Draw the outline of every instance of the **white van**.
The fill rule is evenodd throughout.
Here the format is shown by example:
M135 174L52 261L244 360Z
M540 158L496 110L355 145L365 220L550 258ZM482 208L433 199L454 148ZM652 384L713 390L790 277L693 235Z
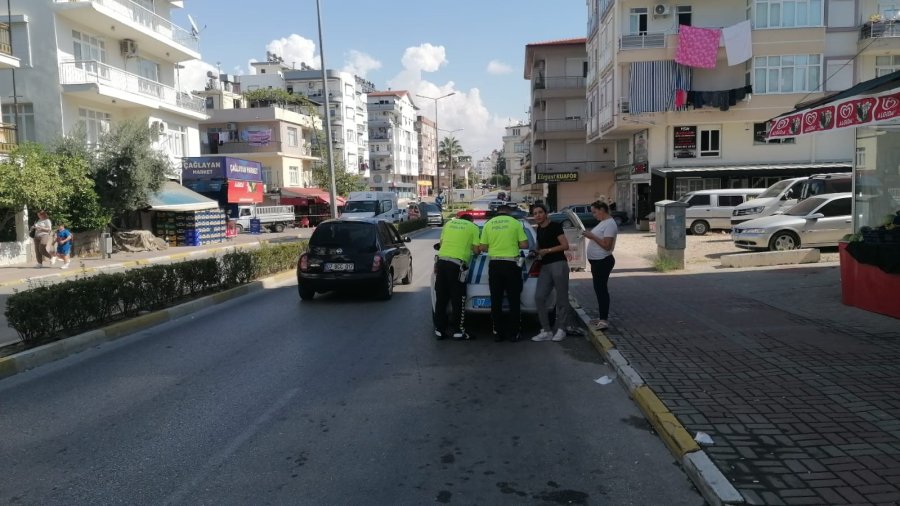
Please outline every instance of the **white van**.
M804 177L785 179L774 184L768 188L754 200L737 206L732 213L731 222L732 227L749 220L772 215L779 211L789 208L808 197L820 194L850 192L852 184L852 173L835 173L833 174L820 174Z
M686 211L686 228L696 235L704 235L711 229L731 229L732 212L737 206L753 199L764 192L764 189L755 189L743 188L741 189L723 189L703 190L691 192L683 196L680 201L688 204Z
M383 219L395 223L399 220L401 210L398 203L397 193L389 192L368 191L366 192L350 192L341 215L342 218L372 218Z

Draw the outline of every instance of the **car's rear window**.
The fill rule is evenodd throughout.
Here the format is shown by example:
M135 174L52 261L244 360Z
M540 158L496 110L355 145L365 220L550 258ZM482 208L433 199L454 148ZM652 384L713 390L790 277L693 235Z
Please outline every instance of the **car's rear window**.
M348 251L372 251L376 249L376 226L370 223L361 223L341 222L339 223L323 223L316 228L310 240L310 247L318 247L341 248Z

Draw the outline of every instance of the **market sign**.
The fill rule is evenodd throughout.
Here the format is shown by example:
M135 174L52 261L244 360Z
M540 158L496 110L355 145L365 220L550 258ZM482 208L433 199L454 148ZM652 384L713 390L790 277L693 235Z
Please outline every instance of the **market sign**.
M260 182L233 180L227 181L227 202L231 204L239 204L262 203L264 195L263 187L264 185Z
M900 91L875 97L854 97L838 101L833 104L806 111L802 111L775 118L771 123L768 133L768 139L793 137L798 135L850 127L870 125L890 120L900 116Z
M573 182L578 182L578 171L573 171L571 172L536 173L536 182L541 183Z
M206 157L186 157L182 159L182 180L199 180L220 179L253 181L262 182L262 165L258 162L230 157L214 156Z

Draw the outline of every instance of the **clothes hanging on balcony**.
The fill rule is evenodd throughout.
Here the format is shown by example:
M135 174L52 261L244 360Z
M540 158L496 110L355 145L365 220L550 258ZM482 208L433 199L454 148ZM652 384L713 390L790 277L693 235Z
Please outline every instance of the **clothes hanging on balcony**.
M675 109L679 109L685 106L687 102L687 91L683 89L676 89L675 94L674 105Z
M736 105L738 101L743 100L752 92L752 86L748 85L740 88L718 91L702 91L692 90L687 93L687 103L693 105L694 109L698 109L706 106L713 107L717 107L722 111L727 111L732 106Z
M748 60L752 57L752 45L751 22L746 20L721 30L729 66L740 64Z
M675 61L683 65L698 68L715 68L721 34L721 29L699 28L680 24L678 45L676 52Z
M675 89L687 90L691 88L692 70L671 60L662 61L647 61L631 63L631 73L629 81L629 114L636 114L674 110Z

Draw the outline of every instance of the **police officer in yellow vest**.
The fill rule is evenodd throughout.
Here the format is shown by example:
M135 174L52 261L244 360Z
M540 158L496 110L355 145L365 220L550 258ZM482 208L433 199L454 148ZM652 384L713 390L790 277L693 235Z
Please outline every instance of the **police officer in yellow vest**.
M478 253L479 229L473 222L473 217L469 214L464 214L448 222L443 227L435 270L435 305L433 322L437 339L443 339L450 333L455 340L471 339L464 329L464 308L466 296L466 280L467 271L472 255ZM452 313L451 329L448 333L447 302L451 303Z
M523 286L522 268L520 250L528 247L528 241L521 222L508 213L517 208L516 204L506 204L497 209L499 215L486 222L481 233L480 248L482 252L487 252L489 259L488 273L491 302L491 312L495 341L499 342L508 339L514 342L520 340L520 299ZM509 303L509 313L504 321L503 306L504 295Z

